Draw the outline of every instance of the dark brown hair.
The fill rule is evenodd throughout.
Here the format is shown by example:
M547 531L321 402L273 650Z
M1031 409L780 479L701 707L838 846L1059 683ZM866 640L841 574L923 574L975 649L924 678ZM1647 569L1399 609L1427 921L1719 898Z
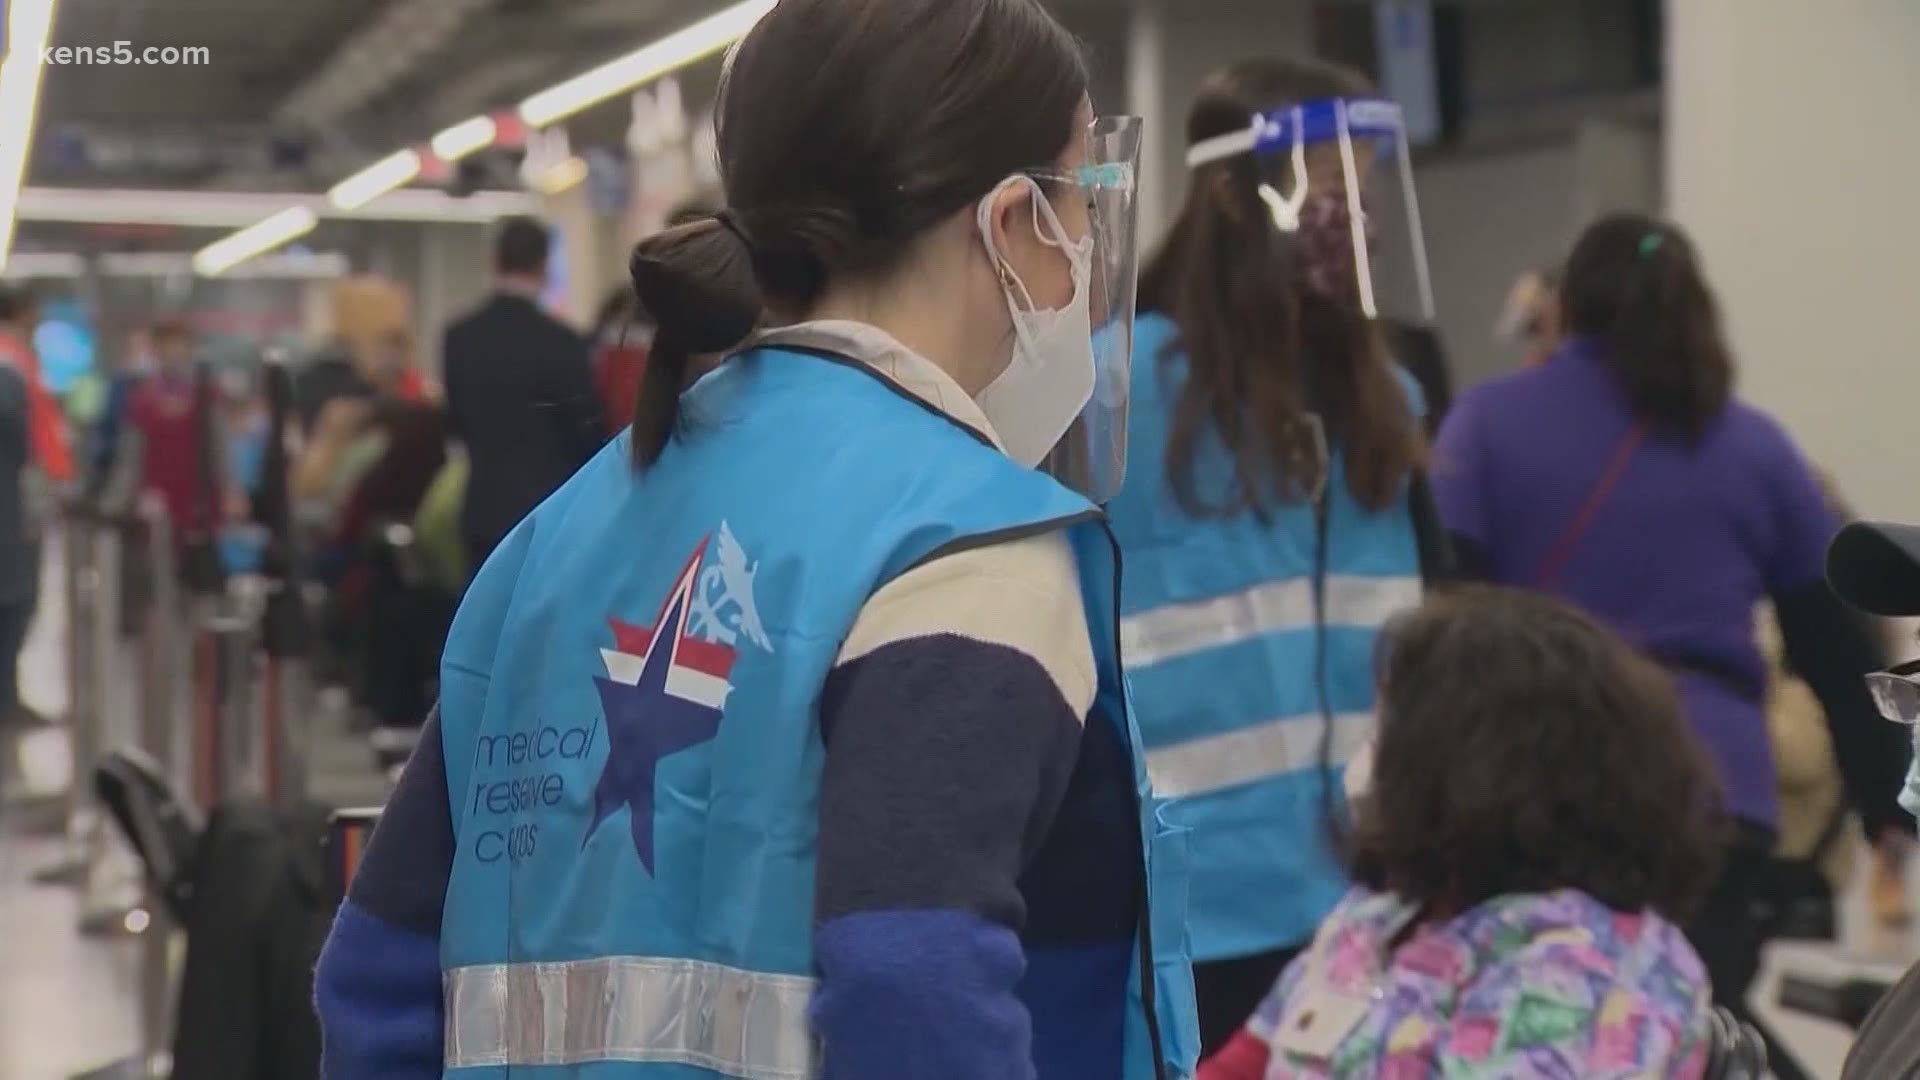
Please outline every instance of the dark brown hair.
M1369 791L1356 802L1352 851L1356 880L1444 912L1457 912L1499 895L1576 888L1619 910L1653 909L1683 920L1713 877L1720 838L1716 781L1686 722L1668 674L1584 614L1544 595L1497 589L1468 589L1447 593L1391 625L1382 643L1380 729Z
M674 428L690 355L727 351L748 337L768 305L783 313L804 314L834 277L885 271L920 235L986 195L1007 175L1051 167L1069 144L1088 80L1078 43L1033 0L782 0L747 36L729 62L716 115L720 171L729 207L720 215L665 231L637 246L629 266L639 300L660 324L633 423L634 453L643 467L658 458Z
M525 216L511 216L500 222L494 240L494 268L500 274L535 274L544 270L548 263L551 244L551 231L538 220Z
M1180 333L1168 350L1186 355L1185 376L1173 414L1165 467L1178 503L1194 517L1260 511L1272 501L1306 498L1323 479L1313 434L1304 417L1310 408L1320 412L1328 441L1344 453L1352 495L1369 508L1383 509L1396 498L1407 475L1422 460L1421 434L1374 325L1359 312L1309 290L1296 240L1274 228L1256 189L1265 180L1288 192L1292 177L1271 176L1255 155L1241 155L1195 170L1181 214L1141 278L1141 306L1171 316ZM1202 87L1186 123L1189 144L1246 128L1252 115L1318 98L1364 94L1366 81L1343 68L1304 59L1261 59L1238 63L1211 76ZM1208 428L1215 429L1235 464L1234 489L1222 503L1211 504L1195 488L1194 463L1199 442Z
M1734 386L1734 364L1721 332L1717 306L1691 243L1676 226L1641 214L1622 214L1602 218L1586 230L1570 255L1561 289L1564 317L1571 333L1598 341L1635 414L1648 423L1691 438L1698 438L1723 409Z

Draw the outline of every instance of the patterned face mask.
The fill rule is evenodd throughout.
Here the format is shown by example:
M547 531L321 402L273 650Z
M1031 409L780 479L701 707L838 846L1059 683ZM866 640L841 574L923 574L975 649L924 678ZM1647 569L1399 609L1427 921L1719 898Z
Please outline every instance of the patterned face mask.
M1297 239L1300 244L1308 286L1324 297L1346 304L1358 303L1357 262L1353 241L1349 204L1344 191L1327 191L1310 194L1301 206ZM1373 250L1377 237L1377 226L1362 208L1362 225L1369 252Z

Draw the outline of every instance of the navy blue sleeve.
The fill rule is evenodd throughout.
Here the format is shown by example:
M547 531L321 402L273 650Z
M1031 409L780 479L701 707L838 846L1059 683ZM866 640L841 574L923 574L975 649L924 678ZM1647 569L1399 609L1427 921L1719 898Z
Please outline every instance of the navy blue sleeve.
M897 640L836 668L828 682L822 708L827 754L821 807L816 947L821 983L811 1015L825 1046L829 1080L977 1080L986 1076L1014 1080L1034 1075L1032 1022L1016 991L1027 965L1019 934L1025 917L1019 877L1061 803L1077 756L1083 724L1044 665L1023 650L950 633Z
M439 956L440 929L454 843L438 711L424 725L420 741L376 827L322 953L315 978L316 1006L321 1020L323 1043L322 1076L331 1080L428 1080L442 1076L444 1017Z

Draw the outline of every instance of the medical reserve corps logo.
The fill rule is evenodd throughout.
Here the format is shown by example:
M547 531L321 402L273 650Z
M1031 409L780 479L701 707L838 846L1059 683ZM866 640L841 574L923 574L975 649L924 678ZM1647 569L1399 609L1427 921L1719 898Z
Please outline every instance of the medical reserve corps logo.
M756 570L724 520L716 534L701 539L676 579L651 626L636 626L609 619L615 647L600 650L607 675L595 678L605 717L608 756L594 793L593 812L582 845L623 806L631 811L630 828L636 853L649 873L654 873L655 774L661 759L715 739L731 684L729 680L741 639L763 651L773 651L754 602L752 587ZM711 547L717 557L713 565L705 565Z

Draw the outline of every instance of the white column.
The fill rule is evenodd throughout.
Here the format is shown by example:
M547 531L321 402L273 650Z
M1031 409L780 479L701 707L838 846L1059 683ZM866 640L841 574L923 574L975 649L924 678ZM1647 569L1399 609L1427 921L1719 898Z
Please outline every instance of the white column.
M1669 0L1667 188L1674 217L1699 242L1741 365L1742 393L1783 420L1816 463L1830 470L1861 513L1920 520L1920 484L1913 441L1920 407L1920 212L1913 192L1920 173L1920 2L1903 0Z
M1127 26L1126 83L1128 111L1142 117L1143 143L1139 178L1139 218L1144 236L1157 236L1164 223L1172 217L1175 196L1167 193L1168 174L1164 128L1180 121L1168 114L1165 84L1165 0L1134 0Z

